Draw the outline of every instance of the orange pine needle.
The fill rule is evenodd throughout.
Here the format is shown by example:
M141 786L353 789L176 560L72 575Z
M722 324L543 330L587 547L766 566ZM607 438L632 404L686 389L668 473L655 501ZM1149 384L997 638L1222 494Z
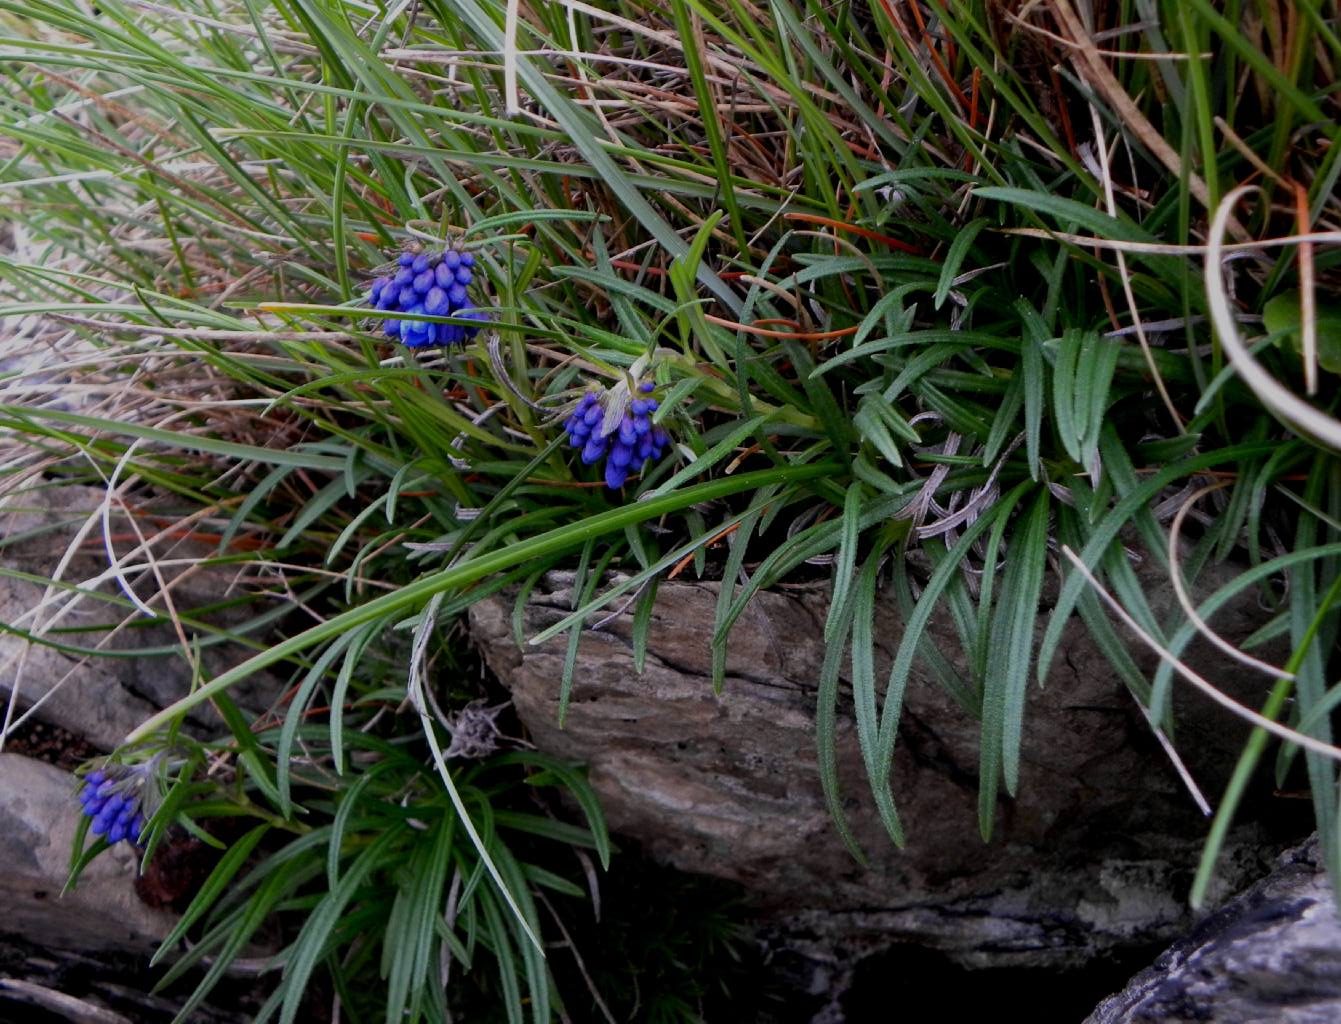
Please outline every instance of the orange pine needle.
M807 341L820 341L849 336L856 333L860 325L826 331L782 331L749 325L710 315L705 315L706 320L716 325L765 337L782 338Z
M678 562L672 569L667 578L669 580L673 580L692 562L695 553L691 552ZM737 530L740 525L739 521L723 529L706 543L705 547L711 547Z
M907 5L915 20L923 42L939 76L961 106L966 108L969 103L961 87L954 80L933 43L915 0L911 0ZM911 33L895 10L890 0L881 0L881 6L911 50L914 44Z
M222 535L205 531L183 530L172 530L162 534L163 539L175 541L183 541L202 544L212 547L217 546L222 539ZM260 550L266 546L265 542L255 537L240 535L230 539L228 549L237 552ZM112 533L111 540L115 543L140 543L143 539L140 535L130 532ZM90 545L100 545L102 540L86 542Z
M1318 389L1316 311L1314 253L1312 243L1301 242L1297 249L1298 268L1301 302L1301 328L1300 337L1306 393L1310 395L1316 394ZM1296 223L1299 234L1308 235L1311 228L1311 216L1308 190L1300 183L1294 181L1293 186L1296 209Z
M831 218L816 214L792 211L784 214L786 220L817 224L879 242L896 250L915 255L923 255L923 251L914 245L878 232Z
M972 74L969 110L969 122L972 129L976 130L978 126L980 93L981 77L981 69L975 67Z

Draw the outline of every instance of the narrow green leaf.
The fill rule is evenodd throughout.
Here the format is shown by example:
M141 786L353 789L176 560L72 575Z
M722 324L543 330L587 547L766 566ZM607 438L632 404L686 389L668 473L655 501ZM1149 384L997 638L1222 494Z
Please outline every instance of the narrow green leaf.
M724 688L727 660L727 648L732 625L726 621L733 601L736 582L740 575L752 535L759 518L759 512L754 512L741 520L739 529L730 536L730 546L715 604L714 617L714 628L711 644L711 674L714 693L720 695Z
M212 908L237 873L245 864L258 843L271 829L271 825L263 824L254 828L233 843L216 864L174 927L162 941L150 961L151 966L157 964L169 951L173 950L200 917Z
M855 575L859 540L859 528L863 499L861 482L854 482L848 488L843 506L838 554L834 569L832 594L829 613L826 619L824 638L826 644L833 643L840 625L837 609L845 607L849 591Z
M1041 429L1045 389L1045 374L1042 347L1046 340L1047 329L1042 318L1026 300L1021 299L1015 304L1024 325L1020 370L1023 382L1025 417L1026 454L1032 480L1041 480Z
M281 1024L294 1024L307 993L308 982L319 960L325 955L328 937L338 923L346 908L374 870L385 867L395 855L392 849L401 839L406 826L398 824L381 833L357 857L340 879L339 884L325 895L308 917L294 942L292 952L285 965L283 976L286 990L280 1014Z
M824 799L832 821L849 852L862 866L867 863L866 857L850 828L842 804L837 762L837 709L840 673L852 625L855 607L850 599L838 612L839 624L835 634L835 640L827 644L821 668L817 698L816 729L818 768Z
M938 310L943 306L963 263L979 233L990 222L985 218L980 217L975 219L957 231L946 254L933 300L934 308Z

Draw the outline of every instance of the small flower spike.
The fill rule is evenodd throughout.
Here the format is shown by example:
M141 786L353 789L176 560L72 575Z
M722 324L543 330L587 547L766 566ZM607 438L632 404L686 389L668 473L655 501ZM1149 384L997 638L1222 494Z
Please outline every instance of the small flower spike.
M467 289L473 283L475 259L471 253L448 249L439 253L401 254L394 274L374 280L369 288L368 303L372 308L383 311L458 317L482 325L488 319L485 311L471 305ZM422 320L388 318L381 321L386 336L400 341L408 347L415 348L461 344L475 336L480 327L433 323Z
M138 845L141 840L145 822L143 807L145 785L153 770L149 764L129 766L109 765L86 776L84 786L79 795L83 814L92 819L91 830L95 835L104 836L110 845L126 840Z
M652 423L652 415L659 407L657 400L649 396L656 386L648 380L638 387L639 396L631 400L622 416L609 431L605 433L605 402L610 399L608 392L589 392L582 397L564 424L570 446L581 450L581 459L584 464L593 465L604 459L604 480L609 488L615 490L622 488L628 477L661 458L669 444L669 436L662 428Z

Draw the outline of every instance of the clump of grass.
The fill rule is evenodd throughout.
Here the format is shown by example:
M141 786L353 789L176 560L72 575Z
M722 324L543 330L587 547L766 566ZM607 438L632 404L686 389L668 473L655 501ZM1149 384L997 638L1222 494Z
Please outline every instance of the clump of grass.
M398 706L431 755L405 767L473 869L474 935L512 933L503 986L513 1020L525 1012L511 976L527 977L533 1019L546 1019L527 886L491 841L488 797L470 805L464 775L444 758L433 658L441 628L476 600L510 587L522 602L545 570L576 565L579 606L545 635L567 634L570 656L558 687L566 706L583 623L629 597L644 611L672 566L714 562L726 581L711 642L719 686L731 631L753 594L825 559L834 579L817 713L821 772L839 833L848 841L833 761L841 679L847 679L873 799L895 843L905 836L889 781L903 692L918 661L982 724L980 831L990 837L1000 792L1016 792L1030 681L1045 678L1066 621L1078 613L1163 738L1172 728L1169 694L1178 655L1219 605L1247 588L1271 584L1272 617L1253 640L1286 639L1293 652L1261 714L1289 720L1276 771L1304 752L1328 865L1341 878L1332 738L1341 492L1335 437L1338 143L1334 78L1341 42L1318 4L1152 0L1107 4L704 2L521 5L445 0L395 7L319 0L99 5L0 2L11 31L0 52L10 253L4 260L6 486L91 481L117 495L171 495L184 528L218 537L201 565L245 570L260 621L266 594L295 598L279 639L136 729L128 749L160 745L182 716L267 668L294 673L275 735L236 721L222 749L272 829L300 821L291 763L300 737L337 795L396 818L355 753L362 726ZM364 301L366 282L396 252L448 244L471 251L490 295L491 326L464 352L417 353L384 344ZM654 417L676 450L612 491L564 446L563 419L591 383L626 391L645 377L664 395ZM1132 536L1190 587L1210 564L1237 558L1246 570L1195 609L1157 616L1118 543ZM125 554L119 579L175 624L181 655L195 663L206 628L172 605L153 562L170 529ZM1220 840L1268 739L1257 730L1221 803L1193 898L1202 899ZM417 831L361 849L328 844L332 876L357 889ZM1064 556L1072 552L1167 660L1146 679L1092 584ZM885 594L906 606L906 628L888 677L875 678L872 609ZM359 659L392 627L414 636L402 671L350 690ZM304 924L284 978L333 962L320 906L295 900ZM923 642L929 617L949 614L961 636L966 672ZM284 898L276 868L236 913L262 916ZM1034 635L1049 570L1066 577L1040 641ZM1166 524L1178 513L1197 524L1171 547ZM296 1014L295 981L281 994L283 1020ZM437 992L421 955L413 982Z

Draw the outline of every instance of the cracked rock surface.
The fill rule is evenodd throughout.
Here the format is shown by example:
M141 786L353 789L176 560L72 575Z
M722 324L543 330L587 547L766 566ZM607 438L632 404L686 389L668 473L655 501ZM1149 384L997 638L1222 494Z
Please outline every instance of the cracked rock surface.
M937 950L962 967L1077 967L1107 953L1171 941L1193 923L1184 902L1206 826L1134 701L1077 621L1070 626L1045 688L1030 685L1019 797L999 800L996 839L982 843L976 818L978 721L917 668L907 694L894 762L893 789L909 842L901 852L890 843L873 808L846 692L840 704L837 746L844 812L869 861L864 867L849 855L830 822L816 768L814 716L826 603L823 587L760 593L730 635L724 693L712 693L710 652L717 584L672 582L658 590L643 674L634 672L630 609L597 631L583 630L565 726L558 725L558 696L567 636L519 648L513 636L513 598L497 595L471 608L470 628L489 665L508 688L533 741L546 752L586 763L614 831L633 837L653 856L680 869L727 878L743 885L791 950L811 946L818 962L908 943ZM1178 744L1193 775L1214 792L1226 777L1246 732L1229 714L1199 697L1178 694ZM1249 807L1227 846L1219 892L1231 892L1261 876L1278 850L1307 831L1296 822L1267 828ZM531 637L572 610L570 576L549 574L523 609L522 632ZM886 671L901 632L898 614L882 605L876 623L879 669ZM1236 607L1218 614L1215 625L1232 640L1261 624L1253 607ZM937 622L929 638L949 660L963 664L951 623ZM1235 672L1240 697L1256 701L1255 682ZM1148 592L1158 614L1169 597L1153 585ZM1215 663L1193 656L1192 662L1211 672Z
M1334 1024L1341 1019L1341 923L1315 838L1283 855L1269 876L1201 922L1192 933L1159 957L1153 965L1136 976L1122 992L1102 1002L1086 1024L1170 1024L1174 1022L1213 1021L1217 1024Z

